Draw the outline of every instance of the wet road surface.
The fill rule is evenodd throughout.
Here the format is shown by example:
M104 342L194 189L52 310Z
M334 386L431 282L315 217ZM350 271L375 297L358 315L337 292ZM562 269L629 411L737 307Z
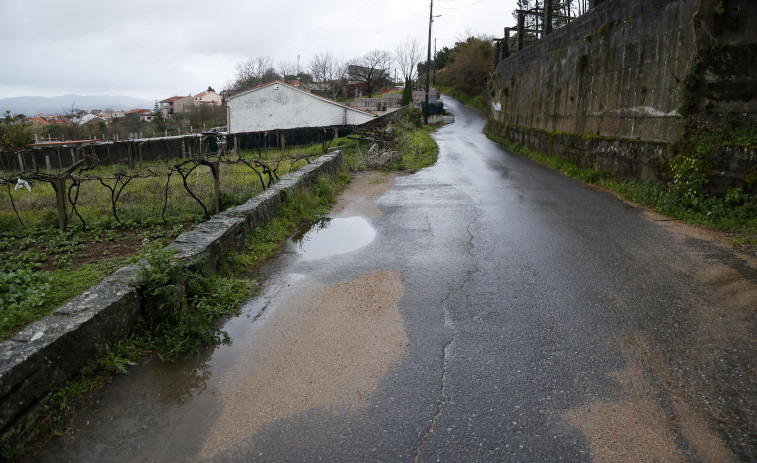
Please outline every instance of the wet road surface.
M267 289L226 326L234 344L214 348L193 359L166 366L152 363L134 368L97 394L93 408L82 413L70 435L50 445L30 461L577 461L757 461L757 274L753 260L731 251L718 237L657 216L501 149L482 135L484 116L447 98L457 120L436 133L441 152L437 165L407 176L373 174L358 178L332 214L342 231L334 251L320 255L305 242L292 244L286 253L266 267ZM359 227L359 246L346 242L352 227Z

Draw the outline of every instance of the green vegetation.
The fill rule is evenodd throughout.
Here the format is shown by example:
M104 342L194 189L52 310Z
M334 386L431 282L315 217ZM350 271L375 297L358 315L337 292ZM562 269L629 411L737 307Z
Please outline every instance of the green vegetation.
M393 170L416 170L435 164L438 153L438 146L430 135L434 129L422 124L422 114L419 108L411 107L395 122L391 126L391 130L388 134L382 129L378 129L376 136L382 138L374 141L385 144L385 149L398 150L402 155L402 161L389 163L384 169ZM337 147L344 151L348 168L353 171L363 170L367 168L368 150L372 141L363 137L363 133L336 140L332 146Z
M406 79L402 93L401 106L406 106L412 102L412 82L410 79Z
M0 266L0 327L0 340L4 340L30 323L49 314L63 303L91 287L94 281L99 281L136 257L129 259L122 258L105 260L100 262L84 264L73 270L63 269L48 271L41 271L41 261L47 259L47 255L31 251L5 257Z
M699 82L700 76L700 62L694 62L687 70L681 85L681 103L678 111L681 116L688 117L692 114L698 102L698 97L696 93L696 88Z
M470 94L460 88L443 86L441 90L443 93L452 97L464 104L486 111L488 110L488 106L483 95L484 94Z
M515 144L488 131L487 136L494 141L521 153L539 162L562 172L567 175L612 191L631 201L635 202L658 212L697 226L703 226L731 233L734 238L734 244L748 244L757 245L757 198L743 193L740 189L732 189L722 197L710 195L701 186L700 164L696 161L682 159L672 164L671 171L672 183L668 185L658 182L640 182L636 180L623 180L610 177L596 170L583 168L573 161L565 157L548 155L527 149L522 143ZM754 134L750 130L736 138L746 137L749 141Z
M492 38L488 36L471 36L464 40L456 42L453 48L449 50L446 65L437 75L437 79L444 86L454 87L471 96L480 94L485 90L489 75L489 70L495 55L495 48L492 42Z
M116 136L121 140L128 139L129 134L136 133L146 137L158 137L166 135L173 135L186 134L192 132L197 133L203 130L226 125L226 106L208 107L203 105L182 113L178 113L167 120L159 109L152 112L154 119L149 122L142 120L138 114L132 113L116 118L109 124L99 118L83 124L76 123L77 118L87 113L77 111L73 108L65 111L66 123L55 122L48 124L30 124L31 135L33 142L35 133L41 138L51 137L57 139L77 140L86 139L100 139L113 140Z
M0 119L0 151L13 152L22 149L28 144L34 142L34 136L31 128L31 124L27 122L19 120L7 110Z
M158 247L163 247L192 225L205 219L202 210L186 191L179 175L162 178L156 177L134 178L124 190L118 205L118 221L111 213L110 191L95 181L84 183L78 200L77 211L87 223L75 222L64 231L56 229L55 198L52 186L45 182L32 182L31 192L24 188L0 197L0 339L6 339L31 322L50 314L55 309L128 262L133 262ZM263 190L257 174L244 164L221 164L222 208L242 203ZM207 171L200 175L199 169L189 180L195 194L208 204L213 202L213 178ZM316 157L322 148L318 145L303 150L261 153L269 157L300 158L309 153ZM120 167L104 166L90 170L87 174L108 179ZM306 163L303 158L295 162L286 159L278 164L280 171L295 170ZM145 172L159 172L168 168L166 163L154 163L143 167ZM168 202L163 205L161 197L168 192ZM260 159L258 154L247 153L247 157ZM14 206L23 220L23 225L14 212Z
M139 351L156 350L163 361L173 361L181 354L195 355L201 346L222 341L229 342L228 334L217 329L216 320L225 315L236 313L251 289L247 282L230 275L218 275L200 272L195 269L206 267L199 262L182 262L174 259L172 250L164 248L155 250L145 258L149 265L143 267L140 275L139 292L158 315L157 321L135 333L132 339Z
M146 163L131 171L121 165L101 166L74 171L67 184L70 188L69 197L76 200L76 212L68 203L69 214L74 224L86 221L87 227L111 228L118 227L133 229L161 224L171 225L192 223L203 219L204 210L185 188L182 177L174 167L178 161ZM57 224L57 207L55 191L51 183L42 179L34 180L33 176L25 178L31 187L16 190L12 188L0 195L0 233L12 232L23 235L25 228L46 228ZM221 205L226 207L242 203L264 190L259 175L248 165L238 161L237 157L226 156L220 166ZM306 164L305 156L315 157L322 153L321 145L280 151L272 150L259 153L244 152L239 155L253 165L258 161L277 169L278 175L299 169ZM207 206L214 204L214 178L208 165L198 165L191 173L187 172L192 166L182 167L187 176L187 187ZM111 188L117 189L126 184L114 207ZM78 183L72 186L74 178Z

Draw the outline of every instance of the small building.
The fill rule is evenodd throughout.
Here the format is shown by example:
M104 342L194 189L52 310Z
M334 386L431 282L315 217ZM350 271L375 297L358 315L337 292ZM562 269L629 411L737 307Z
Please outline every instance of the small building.
M272 130L280 130L300 128L359 125L374 119L376 115L366 111L354 108L279 81L275 81L226 97L229 133L261 132Z
M175 114L182 113L194 107L194 101L192 95L188 96L176 96L160 101L160 109L165 118L173 117Z
M134 114L142 121L151 122L153 118L153 112L147 109L133 109L126 112L126 115Z

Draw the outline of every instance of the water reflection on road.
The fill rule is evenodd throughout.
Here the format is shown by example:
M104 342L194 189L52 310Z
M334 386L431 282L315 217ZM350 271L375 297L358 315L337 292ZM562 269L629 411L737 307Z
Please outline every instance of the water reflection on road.
M351 217L347 218L329 218L323 219L310 226L304 234L293 236L293 241L296 245L296 251L303 260L309 261L346 253L359 249L373 241L376 235L376 231L367 220L361 217Z

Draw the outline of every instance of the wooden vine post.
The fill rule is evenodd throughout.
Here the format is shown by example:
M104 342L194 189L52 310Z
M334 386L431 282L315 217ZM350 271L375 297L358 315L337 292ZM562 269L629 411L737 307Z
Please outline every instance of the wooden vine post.
M66 183L69 176L74 170L84 163L83 159L56 175L46 175L44 179L51 184L56 194L56 204L58 217L59 227L62 231L66 230L68 223L67 203L66 196L67 194Z
M220 160L216 160L209 163L214 180L214 188L215 210L216 214L219 214L221 211L220 196Z
M211 170L213 176L214 182L215 213L218 214L221 212L220 195L221 192L220 187L220 157L212 160L203 159L199 161L200 164L208 166Z

